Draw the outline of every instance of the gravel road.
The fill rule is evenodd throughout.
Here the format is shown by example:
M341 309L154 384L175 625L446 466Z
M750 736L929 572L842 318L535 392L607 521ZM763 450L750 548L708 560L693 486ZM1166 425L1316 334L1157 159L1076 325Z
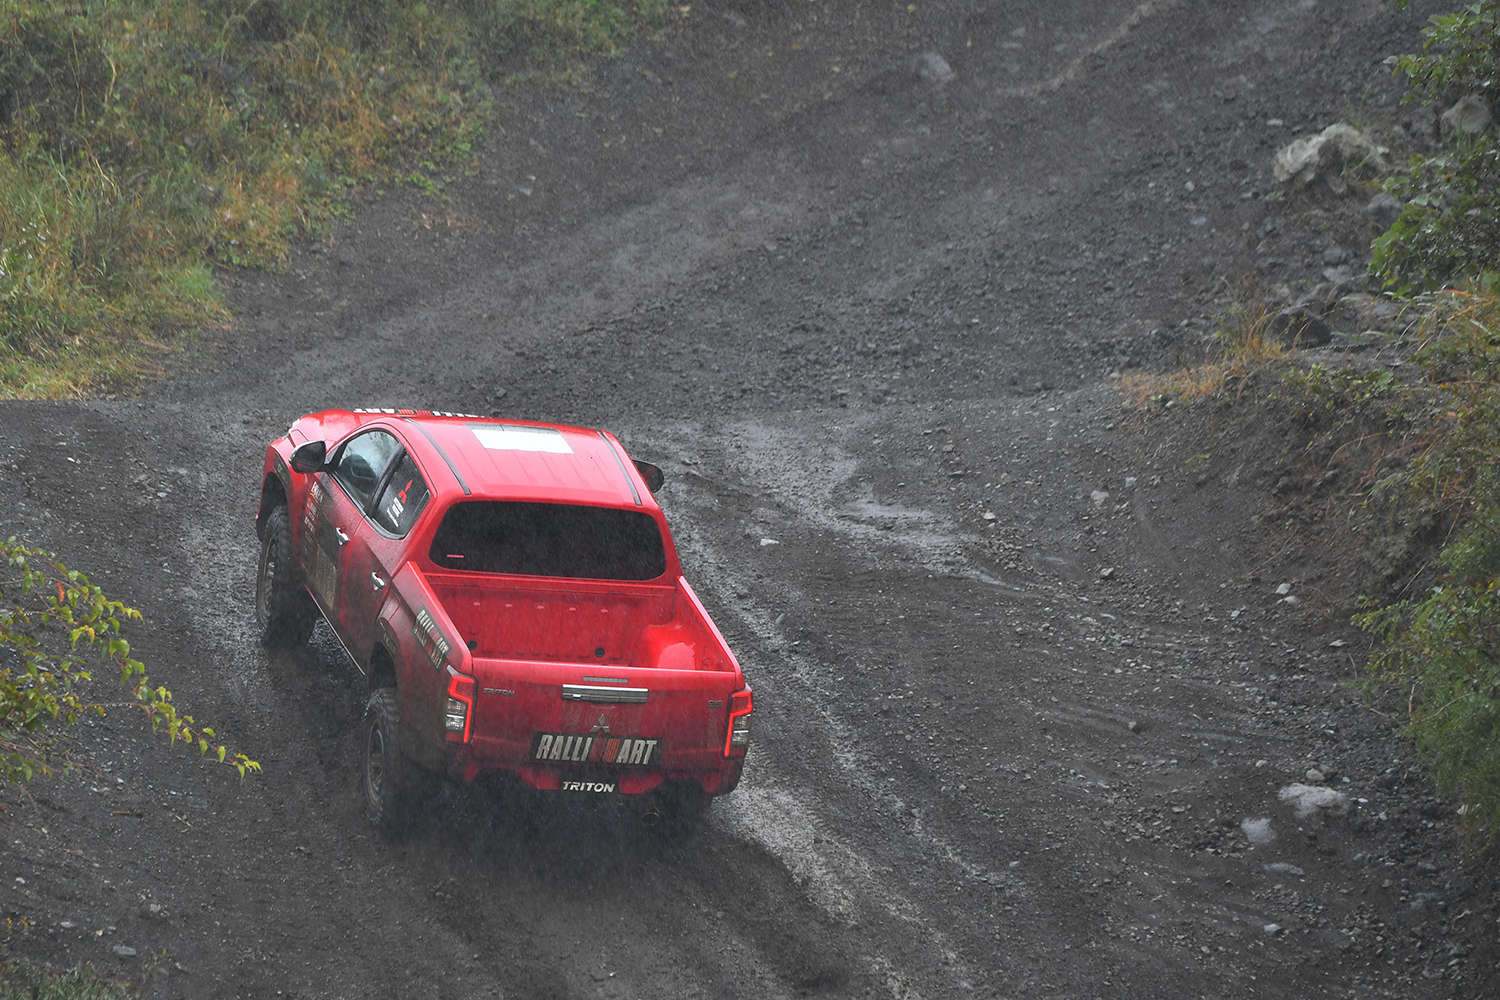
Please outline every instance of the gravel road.
M1362 252L1374 234L1354 193L1281 196L1269 160L1285 141L1349 116L1400 124L1385 55L1412 49L1432 4L1318 0L866 4L746 2L694 4L686 18L596 67L586 90L497 86L498 134L440 201L407 190L358 192L350 221L296 254L286 275L222 274L237 322L205 334L138 398L4 404L0 485L10 502L3 530L51 547L147 615L133 647L184 704L265 766L244 782L150 736L122 709L79 732L83 777L7 791L3 887L9 950L61 966L85 958L160 997L1287 997L1482 997L1498 992L1495 878L1466 866L1452 823L1390 719L1348 687L1365 648L1325 570L1337 556L1288 546L1265 518L1298 432L1285 415L1249 404L1129 407L1120 379L1192 359L1224 290L1251 273L1266 286L1316 277L1329 251ZM298 414L328 406L419 406L606 426L668 474L661 496L691 579L745 665L757 693L757 732L743 783L691 841L663 840L611 806L577 807L490 787L446 788L400 844L379 842L360 817L355 758L362 683L324 625L304 652L272 655L252 642L253 518L262 448Z

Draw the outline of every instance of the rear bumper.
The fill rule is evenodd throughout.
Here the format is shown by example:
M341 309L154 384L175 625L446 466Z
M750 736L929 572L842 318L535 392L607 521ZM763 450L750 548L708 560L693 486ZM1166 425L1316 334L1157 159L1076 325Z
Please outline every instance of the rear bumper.
M581 766L567 767L538 765L486 759L475 755L470 746L451 747L447 755L445 770L456 779L469 782L484 774L503 774L512 776L530 788L547 791L560 790L564 781L579 781L610 784L621 794L637 795L652 792L664 783L699 786L707 795L727 795L737 787L743 771L744 757L723 758L715 770L680 770L671 768L622 770L617 768Z

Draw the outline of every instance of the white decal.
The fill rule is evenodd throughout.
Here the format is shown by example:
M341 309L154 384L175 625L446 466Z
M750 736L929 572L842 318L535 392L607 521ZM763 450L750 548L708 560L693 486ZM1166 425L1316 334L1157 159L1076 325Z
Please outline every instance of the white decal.
M484 448L495 450L573 454L572 450L563 435L555 429L500 425L471 425L470 428Z

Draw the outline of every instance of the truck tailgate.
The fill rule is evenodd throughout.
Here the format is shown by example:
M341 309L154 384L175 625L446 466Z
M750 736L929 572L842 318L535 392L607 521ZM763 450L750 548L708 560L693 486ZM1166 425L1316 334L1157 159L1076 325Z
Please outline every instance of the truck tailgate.
M723 760L729 701L738 679L735 670L680 670L475 658L472 665L476 681L472 753L484 763L559 768L604 768L694 772L716 770Z

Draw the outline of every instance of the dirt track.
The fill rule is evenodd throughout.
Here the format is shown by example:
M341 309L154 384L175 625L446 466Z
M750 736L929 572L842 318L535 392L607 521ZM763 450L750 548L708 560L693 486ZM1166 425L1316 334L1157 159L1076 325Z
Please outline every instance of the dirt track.
M1032 2L1006 4L693 6L688 22L600 67L592 93L499 91L501 133L445 203L374 191L330 244L300 251L288 276L225 275L239 324L206 340L141 399L5 405L0 481L11 506L3 529L54 548L147 615L135 648L180 698L266 767L246 782L161 747L120 712L86 732L76 752L99 769L81 783L43 782L10 802L3 880L12 951L62 965L88 957L166 997L1487 996L1497 991L1494 893L1465 874L1449 824L1388 721L1341 687L1363 647L1335 613L1351 596L1311 587L1319 571L1258 526L1294 431L1253 408L1144 415L1123 409L1110 374L1191 353L1221 278L1300 279L1326 246L1368 243L1358 203L1270 201L1269 157L1295 126L1321 127L1361 108L1396 113L1382 57L1413 48L1423 9L1398 14L1381 2ZM449 789L403 844L373 839L357 810L355 740L362 686L328 631L297 657L271 656L250 641L255 489L262 447L296 414L332 405L415 405L607 426L669 474L662 497L691 577L751 675L760 709L747 777L692 843L662 842L620 811L578 810L479 789ZM1276 797L1314 765L1355 802L1348 817L1299 821ZM1252 846L1241 821L1269 818L1275 841ZM1285 580L1305 602L1295 609L1273 592Z

